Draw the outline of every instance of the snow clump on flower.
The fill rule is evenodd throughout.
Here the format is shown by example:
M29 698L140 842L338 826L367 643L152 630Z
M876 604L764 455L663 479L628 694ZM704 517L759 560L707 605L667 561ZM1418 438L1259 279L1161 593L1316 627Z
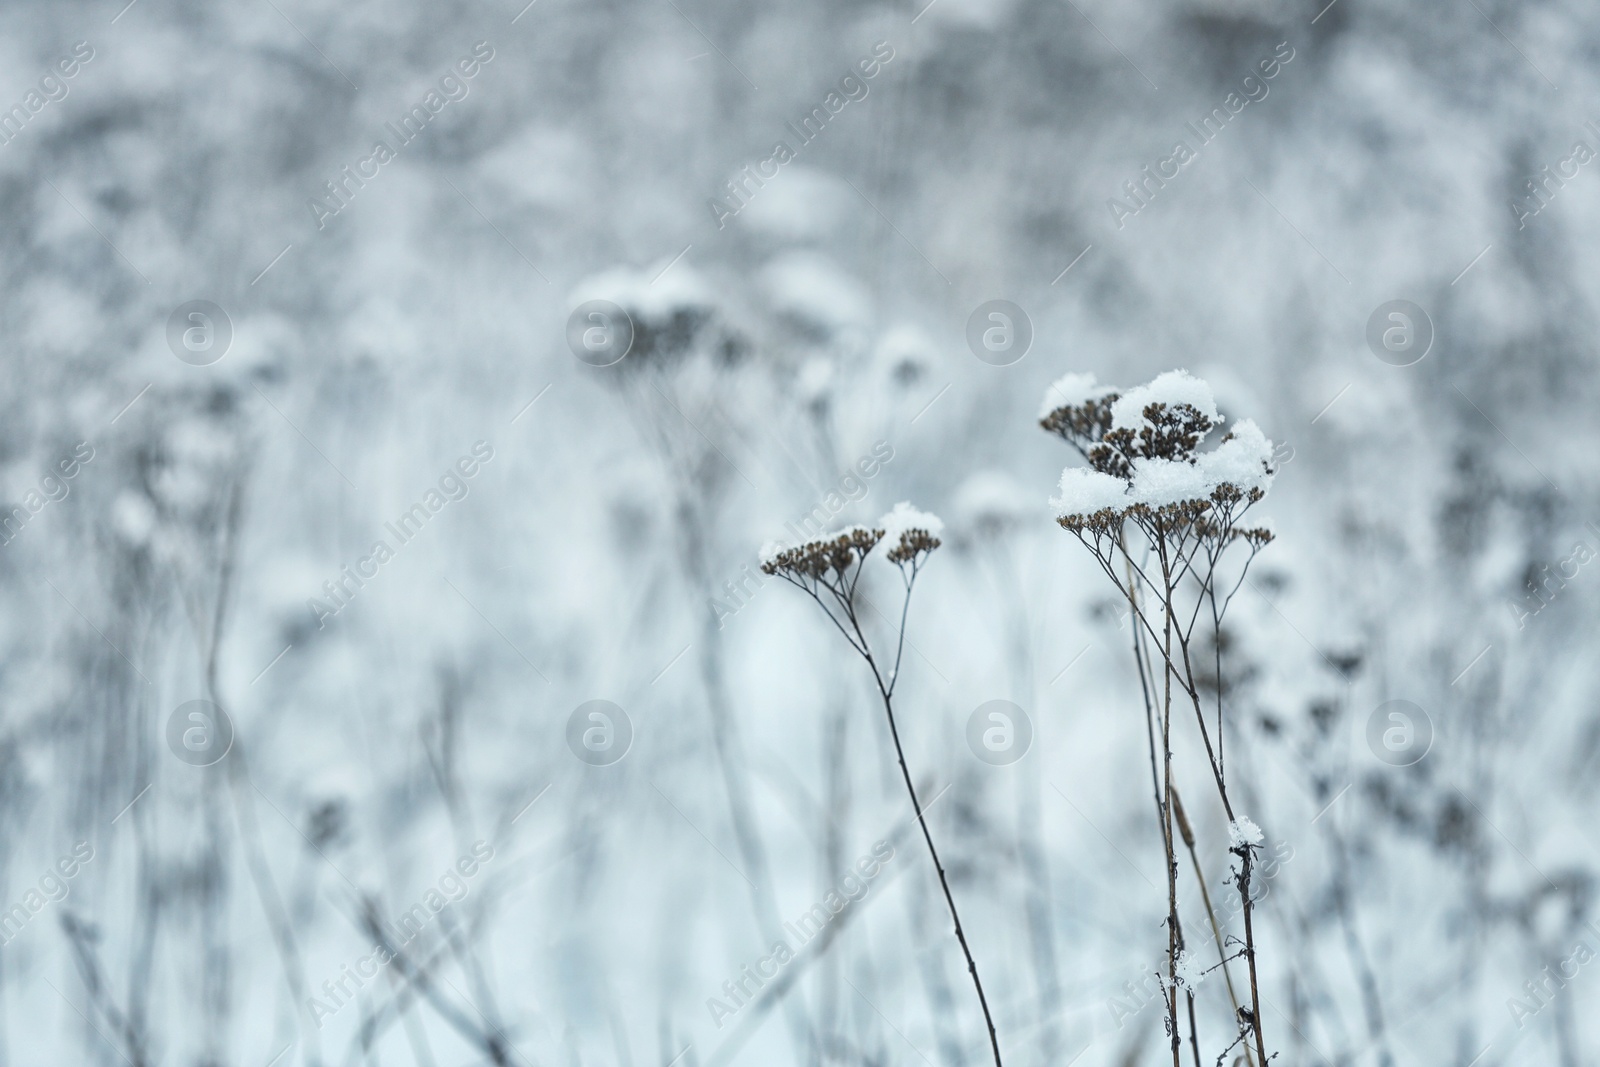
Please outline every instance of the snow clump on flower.
M1236 850L1246 846L1256 846L1261 844L1263 840L1263 832L1253 821L1246 817L1241 816L1230 823L1229 828L1230 845L1232 849Z
M1182 405L1190 406L1212 425L1221 424L1212 390L1206 382L1190 375L1187 371L1179 369L1163 373L1149 383L1135 388L1121 395L1111 408L1113 428L1137 431L1147 425L1143 411L1152 404L1163 404L1170 410Z
M1240 510L1260 500L1273 482L1273 445L1253 420L1240 420L1211 451L1200 451L1201 442L1223 423L1209 384L1183 370L1173 370L1127 392L1098 384L1092 375L1075 373L1060 378L1046 393L1040 425L1074 445L1089 463L1089 468L1066 468L1052 503L1060 523L1071 530L1112 533L1123 519L1149 515L1167 523L1210 525L1211 529L1264 544L1270 537L1270 531L1232 529Z
M1058 495L1051 499L1050 504L1060 516L1091 516L1105 510L1121 511L1131 504L1127 492L1127 484L1121 479L1084 467L1068 467L1063 470L1058 489Z
M1052 383L1045 392L1038 418L1042 421L1061 408L1078 407L1090 401L1100 400L1118 393L1115 387L1099 385L1094 374L1088 373L1069 372Z
M943 521L936 516L916 509L907 502L899 502L879 520L878 526L886 543L890 546L888 557L891 562L900 563L912 560L918 553L930 551L942 544L939 537L944 528Z

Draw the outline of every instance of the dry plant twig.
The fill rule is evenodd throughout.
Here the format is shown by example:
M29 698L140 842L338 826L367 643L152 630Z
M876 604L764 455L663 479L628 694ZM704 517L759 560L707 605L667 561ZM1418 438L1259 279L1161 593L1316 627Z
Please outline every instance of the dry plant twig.
M960 946L982 1010L996 1067L1002 1065L996 1029L986 996L944 868L928 826L906 759L894 712L893 697L900 675L910 600L917 577L929 554L941 545L942 521L900 503L875 528L856 526L792 548L770 545L762 548L762 571L787 581L812 598L851 647L868 665L885 711L899 766L928 850L934 864ZM905 590L891 665L881 664L860 622L858 589L867 557L880 542L889 543L885 557L899 569Z

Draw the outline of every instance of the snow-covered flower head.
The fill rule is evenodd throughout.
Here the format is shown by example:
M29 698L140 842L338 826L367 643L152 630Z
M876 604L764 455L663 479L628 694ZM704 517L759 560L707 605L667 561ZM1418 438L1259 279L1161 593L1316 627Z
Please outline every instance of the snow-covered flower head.
M1110 406L1111 426L1090 456L1091 462L1111 473L1130 475L1132 465L1140 458L1191 461L1201 441L1222 423L1209 385L1181 370L1165 372L1151 382L1122 394Z
M883 531L857 525L822 536L794 547L788 547L776 542L767 542L760 551L761 570L768 575L785 575L795 578L824 578L831 572L841 575L863 559L883 537Z
M1151 517L1168 526L1231 539L1243 538L1258 547L1272 538L1267 529L1236 530L1231 523L1240 511L1263 498L1274 476L1272 443L1252 420L1242 420L1209 453L1198 450L1206 437L1223 423L1209 385L1180 369L1126 392L1098 385L1090 375L1068 375L1053 385L1046 397L1041 425L1075 445L1091 466L1064 470L1058 495L1051 500L1061 525L1074 532L1114 533L1128 517Z
M619 265L584 278L572 290L569 301L573 307L598 299L610 301L622 307L635 322L664 327L679 316L709 314L717 307L713 287L688 263L681 264L674 271L662 272L663 262L641 268Z
M914 508L907 502L899 502L879 522L885 542L889 545L888 558L893 563L915 562L919 556L931 552L942 544L939 536L943 531L943 522L938 517Z
M1196 456L1196 466L1204 472L1207 480L1213 487L1231 485L1246 495L1256 492L1264 493L1270 488L1275 474L1273 441L1269 440L1252 419L1237 421L1215 450Z
M1072 372L1058 378L1046 391L1040 408L1039 421L1042 428L1061 437L1086 455L1089 448L1099 443L1110 428L1112 406L1119 399L1116 387L1099 385L1093 374Z
M1130 504L1127 495L1128 484L1122 479L1089 468L1070 467L1063 469L1058 494L1049 501L1061 524L1068 529L1078 530L1090 525L1109 527L1120 522Z
M1184 369L1163 372L1149 383L1130 390L1120 396L1112 406L1113 427L1138 430L1153 422L1152 408L1167 409L1175 413L1184 408L1211 427L1221 423L1211 388L1206 382L1191 375Z
M855 525L791 547L778 542L767 542L759 552L761 570L769 575L816 579L826 578L830 573L840 576L859 563L881 542L888 545L887 558L894 564L919 563L921 557L940 547L943 522L938 517L914 508L908 502L901 502L872 526Z
M684 262L665 272L670 263L662 262L642 268L619 266L582 278L569 295L569 306L575 310L593 301L603 301L619 307L626 318L615 320L615 312L591 311L591 324L627 334L630 341L620 365L622 374L633 374L647 367L662 369L676 365L691 353L704 352L722 363L737 363L748 347L744 337L731 326L722 310L725 303L712 283Z

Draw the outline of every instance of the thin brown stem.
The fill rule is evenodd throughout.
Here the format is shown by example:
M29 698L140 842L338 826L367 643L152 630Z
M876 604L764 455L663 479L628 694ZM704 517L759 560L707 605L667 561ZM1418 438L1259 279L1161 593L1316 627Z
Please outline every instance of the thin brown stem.
M1250 845L1244 844L1234 851L1242 859L1237 884L1240 895L1245 929L1245 953L1251 985L1252 1013L1251 1028L1255 1037L1257 1054L1262 1064L1266 1063L1261 1021L1258 978L1252 919L1253 904L1250 898L1250 885L1253 857ZM1197 688L1187 640L1179 635L1183 671L1180 683L1191 700L1220 799L1231 824L1237 821L1227 791L1226 781L1211 742ZM1166 652L1169 674L1176 669L1169 646ZM1167 586L1167 613L1170 620L1172 588Z
M1179 921L1177 912L1176 859L1173 838L1171 724L1171 667L1172 616L1170 610L1164 613L1164 657L1169 665L1164 674L1162 710L1163 804L1163 838L1168 890L1169 960L1168 993L1170 1030L1173 1067L1181 1067L1181 1040L1178 1023L1176 966L1179 949ZM1167 577L1168 565L1163 551L1161 560L1163 575ZM1170 602L1170 585L1166 599Z
M1192 989L1186 989L1186 996L1191 1047L1194 1061L1194 1067L1201 1067L1200 1055L1198 1042L1194 995Z
M1128 583L1125 591L1129 604L1133 650L1141 691L1146 713L1147 735L1154 798L1159 822L1161 817L1162 805L1160 779L1158 770L1154 729L1155 711L1147 663L1148 657L1143 648L1143 643L1136 617L1139 611L1136 587L1130 563L1127 568Z
M1181 795L1174 791L1173 801L1180 831L1190 857L1217 948L1220 969L1222 970L1230 1001L1237 1020L1240 1005L1227 963L1228 959L1220 926L1209 893L1208 885L1196 850L1194 836L1181 801ZM1248 1045L1245 1049L1247 1064L1254 1067L1254 1062Z
M1243 918L1246 937L1245 952L1249 970L1252 1005L1252 1023L1259 1062L1264 1065L1267 1061L1262 1033L1260 1001L1252 923L1252 906L1249 896L1249 890L1252 861L1251 846L1245 843L1238 851L1241 857L1241 869L1239 885L1243 907Z
M904 644L908 608L919 566L917 559L901 567L905 590L894 666L886 678L873 653L856 610L856 587L865 558L864 552L856 561L853 574L842 572L831 582L825 577L812 577L808 583L785 574L786 578L813 597L846 639L868 665L882 700L901 772L929 853L933 861L954 927L955 934L964 956L983 1014L996 1067L1003 1067L996 1028L945 870L934 843L904 753L893 708L893 695ZM828 610L818 594L819 588L829 592L843 610L845 623Z
M954 926L954 932L962 950L982 1009L996 1067L1002 1067L996 1029L978 972L976 963L969 946L949 884L947 876L932 838L905 759L889 694L886 690L882 692L884 705L900 768L928 849L935 866Z

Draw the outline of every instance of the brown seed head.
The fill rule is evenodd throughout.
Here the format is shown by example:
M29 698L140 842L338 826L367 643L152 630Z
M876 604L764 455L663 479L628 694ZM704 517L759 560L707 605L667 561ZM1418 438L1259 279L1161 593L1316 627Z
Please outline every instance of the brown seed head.
M898 564L913 561L921 554L929 553L942 545L942 541L925 530L918 528L913 528L903 532L899 543L891 548L888 553L889 561Z
M1101 441L1111 427L1111 406L1118 398L1118 394L1113 393L1075 405L1064 405L1053 410L1040 420L1041 427L1048 432L1059 436L1085 453Z
M768 575L786 574L814 578L824 577L831 571L842 574L855 563L864 558L883 537L883 531L861 527L852 527L833 536L804 543L794 548L784 550L762 564L761 570Z

